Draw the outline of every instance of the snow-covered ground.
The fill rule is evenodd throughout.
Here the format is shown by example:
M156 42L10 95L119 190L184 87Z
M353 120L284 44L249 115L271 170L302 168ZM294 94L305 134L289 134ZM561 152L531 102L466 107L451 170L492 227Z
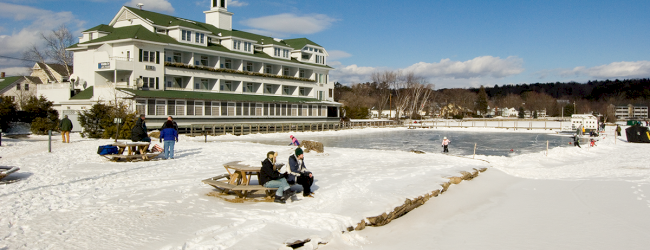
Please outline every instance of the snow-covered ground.
M176 149L175 160L126 163L110 162L96 154L97 147L112 141L84 139L73 134L70 144L59 143L59 136L53 137L53 153L47 153L47 136L33 136L27 140L4 140L0 152L0 164L21 167L20 172L9 177L21 180L0 187L0 249L226 249L276 249L285 247L285 243L308 239L314 242L328 242L337 237L347 237L340 232L368 217L380 215L402 205L407 198L413 198L441 189L440 184L448 181L445 177L458 176L460 172L489 166L486 162L438 154L418 154L407 152L326 147L326 153L306 153L305 164L315 175L316 198L301 198L287 204L249 202L232 203L207 195L215 189L200 182L204 179L225 173L222 163L239 160L258 167L268 151L279 151L281 162L285 162L294 148L245 142L246 138L265 137L289 138L287 134L212 137L210 143L203 143L204 137L181 137ZM364 129L333 132L315 132L320 134L373 133L382 129ZM310 138L308 133L295 133L303 140Z
M624 130L623 138L613 139L613 127L609 127L605 136L593 148L557 148L550 150L548 156L541 154L526 154L509 157L480 157L489 161L494 168L469 182L464 182L426 204L384 227L368 228L362 231L349 233L349 240L336 239L322 249L642 249L647 249L650 244L650 197L645 196L650 190L650 165L647 161L650 144L626 143Z
M625 143L624 138L614 142L612 127L608 127L608 132L595 148L564 147L551 149L548 156L541 152L511 156L476 156L487 162L436 153L416 154L403 151L325 147L326 153L307 153L305 163L315 173L315 198L301 198L286 204L248 202L232 203L207 195L215 189L201 183L202 179L225 173L222 163L238 160L257 166L268 150L280 151L280 161L284 163L294 148L247 142L253 140L288 139L289 133L258 135L209 137L206 144L203 137L182 137L176 148L176 160L127 163L109 162L96 154L96 147L112 141L83 139L74 134L70 144L62 144L56 136L52 153L47 153L47 136L33 136L27 140L4 139L0 152L0 165L19 166L22 171L9 177L21 180L0 187L0 249L283 249L286 243L297 240L312 239L304 248L345 249L529 249L596 249L615 248L638 249L650 242L650 200L644 195L650 185L650 166L645 162L650 145ZM365 218L391 211L405 200L438 190L446 177L457 176L459 172L488 166L494 167L474 180L450 187L449 191L386 226L342 233ZM361 133L380 134L401 129L358 129L341 131L292 133L303 141L313 136L342 136ZM500 131L504 130L472 128L467 131ZM327 246L314 244L328 241Z

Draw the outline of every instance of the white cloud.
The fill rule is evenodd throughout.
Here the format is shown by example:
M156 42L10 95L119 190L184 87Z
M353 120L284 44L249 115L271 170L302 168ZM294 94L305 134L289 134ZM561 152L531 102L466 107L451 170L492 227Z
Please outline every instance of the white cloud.
M429 63L421 62L402 69L396 69L405 72L412 72L419 76L425 77L430 82L435 84L437 88L466 87L477 87L481 85L489 85L494 84L495 79L519 74L525 70L522 68L523 60L517 57L509 57L505 59L489 56L482 56L464 62L447 59L443 59L437 63ZM366 82L371 81L371 74L377 71L394 69L371 67L361 67L357 65L352 65L346 66L337 61L330 61L328 64L336 69L329 72L332 81L348 84Z
M339 59L351 57L352 55L344 51L337 50L333 50L331 51L327 51L328 55L328 60L337 60Z
M246 6L249 4L246 2L244 2L236 0L232 0L228 2L228 7L239 7Z
M559 75L564 77L579 76L587 76L600 79L615 78L641 78L650 76L650 61L644 61L628 62L622 61L624 62L613 62L609 64L597 66L589 68L582 66L567 70L559 70Z
M75 18L72 12L54 12L47 10L39 9L27 6L4 3L0 3L0 7L3 11L0 14L0 21L3 19L11 19L15 21L20 21L24 23L29 23L25 27L12 27L16 30L9 34L0 34L0 55L21 58L23 52L34 44L38 46L43 43L40 34L50 32L65 24L75 37L80 32L84 22ZM6 28L4 31L8 31Z
M464 62L458 61L452 61L449 59L443 59L437 63L430 63L420 62L403 69L408 72L413 72L418 75L429 78L441 78L464 79L490 77L493 78L501 78L519 74L523 72L523 59L513 56L503 59L491 56L481 56Z
M323 14L314 14L299 16L288 13L282 14L249 19L239 22L242 24L250 27L256 30L265 30L277 34L311 34L319 32L329 27L333 22L338 21Z
M126 6L137 7L138 2L139 3L144 3L143 10L152 11L158 11L168 13L173 13L175 10L172 6L170 2L166 0L131 0L131 1L124 4Z

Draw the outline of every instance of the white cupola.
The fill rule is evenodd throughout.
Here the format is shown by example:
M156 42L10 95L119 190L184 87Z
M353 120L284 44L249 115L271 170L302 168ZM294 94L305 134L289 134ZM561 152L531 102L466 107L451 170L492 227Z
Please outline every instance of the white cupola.
M227 11L227 0L211 0L211 7L209 11L205 11L206 17L206 23L214 26L218 28L228 30L232 30L232 17L233 13Z

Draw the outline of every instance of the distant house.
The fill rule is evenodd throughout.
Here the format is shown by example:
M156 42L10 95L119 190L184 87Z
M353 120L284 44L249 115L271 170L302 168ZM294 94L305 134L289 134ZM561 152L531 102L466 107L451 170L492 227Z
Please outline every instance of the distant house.
M371 111L370 109L371 117L372 118L395 118L397 112L395 111L397 110L381 110L381 113L380 111L376 109L372 109Z
M16 103L17 109L22 110L22 105L27 101L30 96L36 96L36 85L40 83L40 79L36 77L26 76L14 76L10 77L0 78L0 96L10 97L12 101Z
M582 126L585 128L585 132L597 131L597 130L599 126L599 122L597 117L591 114L573 114L571 117L571 122L572 130L575 130Z
M72 66L68 66L57 64L36 63L32 68L32 72L31 76L39 78L41 83L47 84L48 83L60 83L69 82L71 73L72 74L73 70Z

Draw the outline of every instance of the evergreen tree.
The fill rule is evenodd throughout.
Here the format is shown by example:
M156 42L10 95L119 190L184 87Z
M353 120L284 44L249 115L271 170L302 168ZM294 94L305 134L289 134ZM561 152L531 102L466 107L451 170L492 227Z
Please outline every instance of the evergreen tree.
M533 118L536 119L538 118L538 114L537 111L534 111L533 114Z
M27 118L31 125L30 131L35 134L43 135L47 134L50 129L54 131L58 130L59 116L58 111L53 109L53 102L48 100L43 96L36 98L35 96L31 96L27 101L27 102L23 109L27 114Z
M16 103L12 102L10 97L8 97L0 96L0 129L2 129L2 131L6 131L9 127L9 122L13 121L14 120L16 113Z
M525 114L524 109L523 107L519 107L518 112L518 118L525 118Z
M476 108L481 114L484 118L487 113L488 109L488 99L486 91L483 85L481 85L481 86L478 93Z

